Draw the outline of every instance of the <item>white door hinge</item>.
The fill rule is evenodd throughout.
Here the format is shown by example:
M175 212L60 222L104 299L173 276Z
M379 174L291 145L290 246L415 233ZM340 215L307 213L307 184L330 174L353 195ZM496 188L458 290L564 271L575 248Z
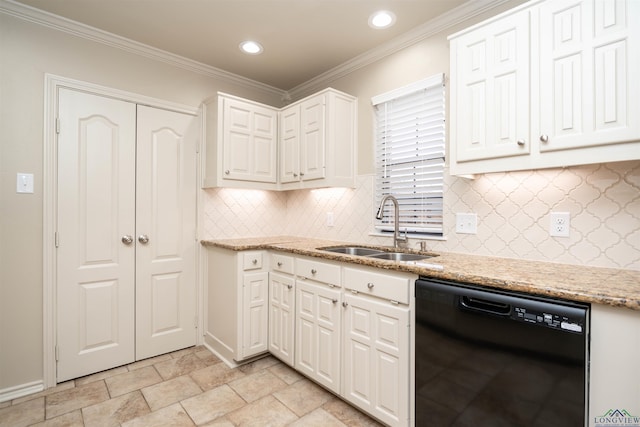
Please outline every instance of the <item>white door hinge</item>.
M56 119L55 128L56 134L59 134L60 132L60 120L58 116Z
M56 248L60 247L59 246L59 237L58 232L54 232L54 243Z
M58 362L59 360L59 348L56 344L55 349L55 361Z
M198 317L196 316L194 316L194 325L197 330L198 328Z

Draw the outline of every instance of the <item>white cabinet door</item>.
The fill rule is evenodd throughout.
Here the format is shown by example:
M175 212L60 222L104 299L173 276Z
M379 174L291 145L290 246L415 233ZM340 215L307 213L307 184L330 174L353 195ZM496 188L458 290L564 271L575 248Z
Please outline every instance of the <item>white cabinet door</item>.
M300 105L296 104L281 111L279 117L279 147L280 151L279 158L280 158L279 167L280 183L287 183L299 181L300 167Z
M317 285L304 280L296 280L296 333L295 356L295 368L332 391L340 394L340 371L341 349L340 343L341 325L341 292L324 285Z
M260 106L256 104L235 99L221 97L223 111L222 116L223 171L224 179L229 179L275 183L277 179L276 168L277 136L277 110Z
M276 273L271 272L269 280L269 352L292 367L294 364L294 338L295 316L295 281L293 276Z
M409 419L409 378L410 372L409 359L410 309L406 306L393 306L389 303L345 294L344 301L346 305L344 313L344 351L343 396L352 403L391 426L406 426Z
M311 97L300 104L301 129L300 135L301 153L301 180L309 180L320 179L325 177L325 127L326 116L325 111L326 103L325 94Z
M529 135L530 102L529 97L529 11L525 10L492 23L454 39L451 44L452 102L452 138L455 142L455 154L457 162L528 154L530 150Z
M268 345L268 272L262 271L263 272L245 273L243 277L242 322L241 328L242 338L237 341L243 344L240 353L240 359L244 359L267 351Z
M637 18L640 10L637 0L606 0L600 1L555 0L542 3L540 7L540 22L545 24L540 31L540 152L609 144L637 140L640 135L640 87L638 77L640 73L640 63L639 32Z

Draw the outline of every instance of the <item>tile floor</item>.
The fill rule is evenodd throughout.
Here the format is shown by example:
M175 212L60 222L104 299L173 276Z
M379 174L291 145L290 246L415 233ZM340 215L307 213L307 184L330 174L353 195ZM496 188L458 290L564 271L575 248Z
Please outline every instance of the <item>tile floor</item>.
M199 346L160 356L60 384L55 388L0 404L0 426L121 426L125 427L174 426L323 426L380 426L380 424L312 382L275 358L269 356L234 369L230 368L205 348Z

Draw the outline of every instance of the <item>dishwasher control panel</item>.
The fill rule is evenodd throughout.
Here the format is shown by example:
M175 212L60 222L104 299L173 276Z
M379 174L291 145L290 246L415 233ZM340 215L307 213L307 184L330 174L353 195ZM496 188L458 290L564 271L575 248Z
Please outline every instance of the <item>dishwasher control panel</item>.
M576 319L572 319L566 316L537 310L530 308L514 306L511 318L516 320L540 325L555 329L561 329L570 332L583 333L583 326L582 322Z

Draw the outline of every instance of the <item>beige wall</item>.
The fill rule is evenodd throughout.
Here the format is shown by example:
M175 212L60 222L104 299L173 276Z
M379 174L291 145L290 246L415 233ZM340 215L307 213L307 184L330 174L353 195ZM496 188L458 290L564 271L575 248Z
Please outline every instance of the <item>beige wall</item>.
M46 73L89 82L138 94L196 107L205 99L220 90L272 104L280 103L280 96L241 87L207 76L186 71L170 65L76 37L0 13L0 248L0 391L15 386L41 380L43 375L42 322L42 281L43 125L44 77ZM16 172L33 173L35 178L35 194L15 194Z

